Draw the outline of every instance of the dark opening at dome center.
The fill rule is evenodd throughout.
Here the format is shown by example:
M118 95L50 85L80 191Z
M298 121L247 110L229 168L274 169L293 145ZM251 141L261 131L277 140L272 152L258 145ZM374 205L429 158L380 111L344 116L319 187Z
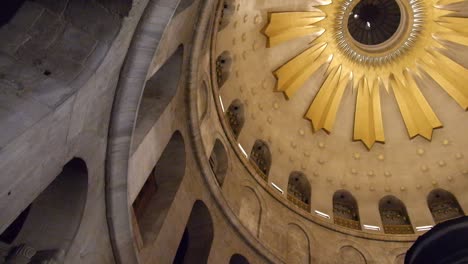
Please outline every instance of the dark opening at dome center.
M400 23L401 12L399 7L395 0L362 0L354 7L348 20L348 30L353 38L360 43L367 45L376 45L384 42L392 37L397 30Z

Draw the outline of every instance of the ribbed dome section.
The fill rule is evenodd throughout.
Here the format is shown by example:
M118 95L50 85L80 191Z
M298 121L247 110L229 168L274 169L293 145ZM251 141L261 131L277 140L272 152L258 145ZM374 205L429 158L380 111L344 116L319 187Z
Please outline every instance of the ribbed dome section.
M348 22L348 29L352 37L361 44L370 45L375 45L380 44L392 37L397 30L400 23L401 15L399 5L393 0L361 0L354 8L350 15Z

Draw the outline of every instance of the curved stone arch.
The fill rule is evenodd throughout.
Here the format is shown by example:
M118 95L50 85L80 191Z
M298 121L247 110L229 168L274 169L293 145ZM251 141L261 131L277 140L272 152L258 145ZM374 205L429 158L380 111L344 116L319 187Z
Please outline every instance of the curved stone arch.
M195 155L195 160L200 169L206 184L215 202L219 207L222 213L232 227L252 250L256 252L265 262L272 263L284 263L279 257L268 248L261 243L258 238L251 234L242 224L239 220L238 215L232 208L222 194L214 179L210 175L210 169L208 165L205 161L206 158L201 155ZM192 53L190 55L190 62L188 81L189 85L187 87L188 93L191 98L194 96L199 78L199 61L203 56L201 48L205 42L205 32L203 29L207 28L210 20L210 16L216 9L215 2L211 0L206 0L202 7L202 14L200 17L200 26L195 34ZM195 100L189 100L189 127L191 136L190 140L194 150L198 153L206 153L207 151L202 139L200 131L200 122L197 115ZM211 85L215 82L213 79ZM213 66L212 62L209 63Z
M308 233L307 233L303 227L298 224L294 223L288 223L287 228L288 235L287 236L287 263L291 263L292 264L297 263L302 264L307 263L311 263L312 259L311 249L312 243L311 245L311 240ZM306 245L302 245L302 251L301 249L301 245L296 245L290 249L290 228L296 228L304 236L306 243ZM303 255L301 259L301 253L304 253L304 248L307 248L307 253ZM299 252L295 252L295 249L298 249Z
M106 192L107 218L111 243L113 248L115 262L128 264L139 263L133 238L133 230L130 219L130 202L128 198L128 173L130 153L135 123L139 104L154 55L157 51L164 32L178 5L178 0L170 1L149 1L146 7L135 32L120 75L113 106L109 135L106 169Z
M211 152L209 158L209 162L215 177L218 181L218 184L222 187L229 168L229 161L228 152L226 146L220 138L216 138Z
M344 247L348 246L353 248L361 254L364 258L366 262L364 263L374 263L374 259L370 253L370 252L366 250L363 246L356 242L350 240L344 239L345 240L341 240L336 243L337 246L336 253L338 255L340 254L340 250Z

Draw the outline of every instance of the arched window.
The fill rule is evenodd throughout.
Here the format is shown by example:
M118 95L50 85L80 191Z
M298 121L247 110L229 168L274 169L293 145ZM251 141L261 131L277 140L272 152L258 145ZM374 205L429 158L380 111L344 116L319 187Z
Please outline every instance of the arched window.
M413 234L414 232L405 206L402 201L397 198L393 196L389 195L381 199L379 203L379 209L382 221L384 232L390 234Z
M245 122L244 111L244 105L239 99L235 99L231 104L228 109L226 113L226 115L228 119L229 124L236 139L237 139L240 133Z
M146 82L138 113L135 129L133 143L133 149L136 149L140 144L146 135L158 120L177 93L179 83L182 77L182 68L184 52L184 48L181 44L177 49L167 60L162 67L151 76Z
M254 164L257 171L263 179L267 180L268 178L269 171L271 166L271 153L267 144L262 140L256 140L253 147L251 152L250 159L253 163Z
M307 178L303 173L295 171L290 174L288 182L288 189L287 196L290 201L297 206L306 211L310 212L310 205L311 189L310 184Z
M356 200L351 193L345 190L340 190L335 192L333 196L333 205L334 223L338 225L343 226L348 228L360 230L361 228L359 216L358 206Z
M213 225L211 215L205 204L198 199L194 204L182 238L175 257L173 263L178 264L188 263L192 264L201 264L208 263L208 259L213 238Z
M217 139L214 146L209 159L210 166L217 179L220 186L222 186L224 181L225 176L227 172L228 166L228 158L227 153L224 146L219 139Z
M160 157L153 170L147 179L133 203L133 211L134 215L133 220L134 227L133 230L136 242L140 250L146 244L150 243L156 239L174 200L185 173L185 147L182 135L177 130L173 135Z
M249 261L243 256L239 254L236 254L232 255L230 259L229 264L249 264Z
M228 79L231 71L232 63L232 59L231 54L227 51L223 51L218 57L216 61L216 73L217 79L218 89L220 89Z
M223 6L219 20L219 26L218 31L220 31L226 27L230 22L232 17L235 12L235 1L233 0L224 0L223 2Z
M62 171L55 179L7 228L0 236L0 261L3 256L1 253L7 252L6 263L40 263L50 261L57 261L57 263L63 263L65 254L67 252L73 241L80 224L87 197L88 185L88 171L85 163L82 159L74 158L64 166ZM20 260L24 262L15 262Z
M435 189L428 194L427 200L428 206L431 213L436 224L444 221L464 216L464 213L457 200L454 195L447 191L442 189Z

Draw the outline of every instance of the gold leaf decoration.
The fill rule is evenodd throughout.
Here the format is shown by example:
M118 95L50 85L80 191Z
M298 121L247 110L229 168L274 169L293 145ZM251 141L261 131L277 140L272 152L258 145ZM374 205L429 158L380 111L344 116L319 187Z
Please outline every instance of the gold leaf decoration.
M373 49L359 43L351 36L347 27L347 21L359 0L338 0L322 6L317 6L317 10L302 12L273 12L269 14L269 21L264 32L268 40L267 47L273 47L303 36L314 36L312 42L299 54L274 71L277 81L277 91L285 93L287 100L300 93L306 81L322 66L327 66L325 78L304 117L310 120L314 131L322 129L331 134L347 87L351 85L356 93L356 108L354 124L354 140L361 140L369 150L377 142L385 143L385 139L381 109L380 88L384 87L388 93L393 92L403 120L405 124L410 138L418 136L431 140L434 129L442 127L441 122L420 89L422 84L416 81L416 76L429 76L464 109L468 111L468 69L445 55L452 42L468 48L468 21L465 17L466 1L450 0L414 0L409 2L396 0L408 16L403 22L405 26L386 44ZM450 50L452 54L460 51Z

